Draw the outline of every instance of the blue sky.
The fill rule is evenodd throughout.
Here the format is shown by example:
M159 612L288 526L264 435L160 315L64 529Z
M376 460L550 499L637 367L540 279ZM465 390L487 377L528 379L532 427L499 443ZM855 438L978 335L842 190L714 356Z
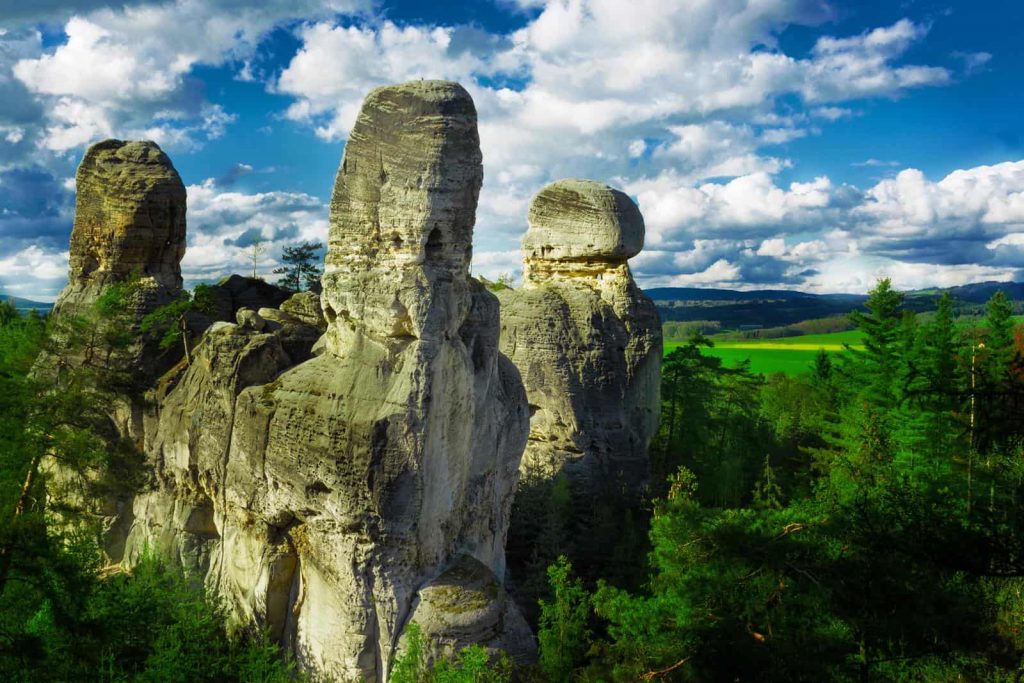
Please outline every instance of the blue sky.
M363 95L377 85L422 77L459 79L473 94L480 116L486 178L476 226L474 270L491 276L520 270L518 249L530 197L546 183L561 177L591 177L624 189L639 202L648 226L646 250L632 262L635 274L646 286L783 287L817 291L864 291L883 275L905 288L1024 278L1024 52L1017 34L1024 23L1024 2L776 0L484 0L472 2L375 2L371 0L180 0L148 1L38 0L0 9L0 292L51 300L66 281L67 245L73 219L75 168L87 144L108 137L154 139L169 153L189 190L189 249L182 266L188 285L246 269L245 246L257 236L272 243L260 269L269 276L283 245L327 236L327 201L347 135Z

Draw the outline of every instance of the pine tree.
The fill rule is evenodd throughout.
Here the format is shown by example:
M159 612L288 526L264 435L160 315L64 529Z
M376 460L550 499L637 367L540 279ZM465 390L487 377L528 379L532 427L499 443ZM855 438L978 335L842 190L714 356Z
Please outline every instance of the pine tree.
M316 263L318 259L317 254L323 247L322 242L304 242L297 245L284 248L281 259L284 265L274 269L274 273L282 276L277 283L281 286L292 291L300 291L304 288L315 292L318 288L322 270Z
M901 421L904 426L904 445L909 451L908 467L912 478L917 470L931 477L943 477L950 473L954 460L967 457L966 429L962 414L965 391L965 380L959 355L959 341L953 317L953 300L947 292L938 302L935 317L919 331L907 357L908 373L905 390L908 400L901 408Z
M181 342L186 365L191 365L191 351L190 344L191 336L188 326L189 317L193 312L210 313L214 307L213 291L209 286L200 284L196 286L192 293L184 292L175 300L154 310L143 318L140 325L140 331L146 334L153 334L160 337L160 348L167 349Z
M663 362L661 391L662 409L659 431L651 448L652 472L652 484L656 495L663 492L663 484L668 476L684 463L691 465L694 452L699 451L709 439L710 405L715 389L713 374L720 365L720 359L701 354L701 347L713 346L711 341L695 331L685 345L678 347L666 356Z
M907 356L916 325L912 319L902 314L903 295L892 288L890 279L881 279L870 292L866 304L867 312L856 311L850 316L863 333L864 350L848 349L842 371L850 393L841 409L835 448L832 453L836 459L834 463L825 463L837 493L844 495L861 490L861 482L873 484L890 477L893 463L899 451L896 427L907 427L898 418L900 405L906 393L908 378Z
M765 455L764 466L761 477L755 485L753 492L753 507L763 509L780 509L783 507L782 502L782 491L777 482L774 471L771 465L769 456Z
M986 373L990 381L997 384L1005 382L1010 371L1015 356L1013 306L1002 290L995 293L987 303L987 315L985 320L986 332L984 337L986 364Z
M590 599L580 580L572 577L572 564L563 556L547 569L552 600L542 600L540 604L541 614L538 635L540 650L540 668L550 681L571 681L572 672L581 664L590 642L591 634L587 626L590 610Z
M15 478L20 484L0 520L0 596L12 576L21 577L42 571L55 556L54 544L47 538L47 527L57 499L63 503L59 511L69 528L89 525L90 520L71 501L99 500L112 488L126 485L133 473L134 451L112 427L109 415L112 406L136 386L124 354L132 339L131 325L139 294L138 280L132 279L109 286L91 307L80 315L66 314L49 319L46 334L39 339L47 357L18 379L15 411L19 418L5 437L18 445L9 454L0 442L5 479ZM46 479L54 464L60 468L64 495L53 495L58 483ZM0 368L0 373L16 374ZM52 465L44 469L44 459ZM48 503L44 488L51 497Z
M1011 451L1024 435L1024 428L1020 424L1019 416L1024 405L1024 388L1019 377L1021 361L1015 342L1013 313L1012 304L1002 291L997 291L988 302L982 341L972 350L974 358L972 367L975 402L974 411L975 422L974 440L979 452L986 453L995 450Z
M869 312L854 311L850 316L863 333L864 351L854 353L860 361L862 378L865 382L866 398L878 409L887 410L896 406L898 399L897 380L901 374L901 352L900 343L906 339L905 323L901 313L903 295L892 288L890 279L880 279L875 288L871 290L865 305Z
M819 349L815 357L814 363L812 367L812 376L816 382L829 382L832 376L833 366L830 356L824 349Z

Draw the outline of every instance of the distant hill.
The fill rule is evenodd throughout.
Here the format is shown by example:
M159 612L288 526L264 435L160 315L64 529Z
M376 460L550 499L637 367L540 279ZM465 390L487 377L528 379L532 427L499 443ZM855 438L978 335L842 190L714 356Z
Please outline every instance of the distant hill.
M655 302L663 321L705 321L716 322L723 329L737 329L743 327L769 327L787 325L813 318L821 318L848 313L863 304L866 299L864 295L820 295L788 290L761 290L745 291L690 288L653 288L645 291Z
M663 321L705 321L717 323L721 329L734 329L791 325L801 321L846 314L863 306L867 296L855 294L816 294L787 290L740 290L688 288L653 288L644 290L655 302ZM958 303L962 313L975 313L1000 288L1013 300L1018 302L1016 308L1018 313L1024 311L1024 283L986 282L943 289L936 288L906 292L906 308L920 312L934 310L937 299L947 290Z
M0 292L0 301L12 301L19 310L30 310L35 309L41 312L47 312L53 307L53 303L40 302L9 295Z
M821 295L791 290L749 290L745 291L722 289L690 288L673 288L653 288L644 290L653 300L736 301L761 300L816 300L820 299L833 300L842 300L851 299L860 301L865 299L865 295L847 294L829 294Z
M984 304L998 290L1003 290L1010 299L1019 302L1024 302L1024 283L1012 282L984 282L980 283L959 286L942 289L932 289L916 290L908 293L908 298L921 297L937 297L947 290L958 302Z

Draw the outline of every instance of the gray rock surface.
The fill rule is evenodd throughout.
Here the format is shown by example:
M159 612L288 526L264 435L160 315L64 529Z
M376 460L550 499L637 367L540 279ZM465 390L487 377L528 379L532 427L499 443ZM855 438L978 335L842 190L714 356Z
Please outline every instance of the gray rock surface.
M326 323L321 305L320 294L310 291L305 291L294 294L280 305L281 311L307 324L322 330L326 330Z
M142 407L134 396L174 363L177 349L165 353L155 338L141 334L140 323L145 315L180 295L182 284L180 262L185 252L186 206L185 188L171 161L155 143L147 141L123 141L110 139L89 146L76 172L76 206L69 250L69 281L56 301L51 315L59 322L80 318L69 330L77 327L102 333L94 305L109 287L132 280L138 280L126 296L126 325L133 341L127 348L112 349L103 342L85 345L89 350L61 345L68 340L58 329L54 355L42 354L35 368L36 374L54 372L63 363L74 365L88 363L100 371L106 369L121 375L126 394L109 406L110 417L121 434L140 443L142 438ZM108 501L99 507L109 508L114 504Z
M176 349L165 353L155 338L141 334L140 325L145 315L180 295L182 283L180 264L185 248L186 189L168 157L153 142L108 140L89 146L76 172L76 207L70 243L69 278L53 309L54 329L53 345L40 355L32 371L38 378L56 381L63 368L87 366L104 376L112 394L104 410L117 434L142 446L145 407L139 395L175 361ZM111 557L121 557L126 529L130 523L131 491L122 491L96 467L74 472L55 460L43 463L48 479L47 492L63 504L53 511L53 519L76 525L76 517L64 518L61 510L76 510L102 529L101 546ZM125 290L124 316L117 316L117 334L127 331L130 342L126 347L108 343L106 324L114 325L98 314L94 305L112 286L138 280Z
M146 314L180 295L182 284L180 262L185 252L186 208L185 188L170 160L154 142L106 140L88 147L76 173L76 208L70 243L69 282L56 300L52 316L88 315L91 307L109 286L137 277L139 286L129 302L131 323L137 325ZM135 334L139 341L125 353L119 355L119 362L127 363L142 381L149 381L167 367L157 359L161 355L155 341Z
M473 102L461 86L439 81L423 81L396 88L380 88L369 94L348 142L331 201L331 224L321 300L329 324L328 345L335 351L349 348L348 331L357 329L375 339L419 340L430 345L457 334L471 300L469 279L464 276L470 263L476 204L482 180L482 163Z
M411 620L419 625L428 647L428 661L452 656L467 645L482 644L494 653L505 652L515 661L529 662L536 648L532 632L512 600L508 598L501 583L487 567L471 556L463 554L438 576L424 585L418 592Z
M258 332L263 331L266 326L266 321L258 312L248 308L241 308L236 313L236 323L244 329Z
M206 332L189 369L163 385L146 430L146 452L154 473L150 487L134 499L132 524L124 545L128 565L150 544L160 548L225 598L241 623L266 629L295 653L300 665L318 680L384 681L402 634L425 587L468 561L496 582L504 575L504 545L511 503L529 427L526 396L518 370L498 349L498 299L468 275L473 225L482 172L474 104L464 89L454 83L423 81L377 89L367 97L348 142L331 201L330 233L322 296L327 332L306 361L289 344L290 318L315 320L319 302L297 294L276 314L247 311L234 323L216 323ZM521 617L499 589L484 613L501 615L497 622L487 621L487 638L530 652ZM440 643L475 637L470 623L449 638L442 629L433 634Z
M644 224L639 210L625 194L595 181L561 180L542 189L533 199L529 212L529 228L523 239L524 279L521 288L497 292L501 303L501 348L520 369L532 409L530 436L522 467L548 476L564 471L592 490L619 481L635 491L644 486L648 473L647 449L657 427L662 343L660 320L652 301L636 286L626 260L643 248Z
M565 179L547 185L532 199L528 215L529 229L521 242L525 261L533 269L559 266L564 270L572 264L621 263L638 254L643 246L645 229L642 216L637 206L627 195L604 184L589 180Z

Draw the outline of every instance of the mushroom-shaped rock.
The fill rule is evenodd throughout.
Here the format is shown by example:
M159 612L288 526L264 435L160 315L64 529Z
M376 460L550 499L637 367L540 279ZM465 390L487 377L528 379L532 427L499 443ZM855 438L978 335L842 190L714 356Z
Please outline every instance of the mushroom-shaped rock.
M543 188L530 203L528 231L523 239L524 279L521 289L498 291L502 309L501 348L521 370L533 412L530 437L522 468L551 476L565 470L592 495L599 487L641 489L648 473L647 447L656 429L659 410L659 378L662 344L660 321L654 304L635 284L626 259L639 253L644 241L644 222L638 208L626 194L593 180L560 180Z
M604 184L591 180L565 179L548 184L534 197L529 208L528 220L529 228L522 242L524 257L529 265L535 261L567 262L588 261L624 262L641 251L644 241L644 222L638 207L627 195Z

